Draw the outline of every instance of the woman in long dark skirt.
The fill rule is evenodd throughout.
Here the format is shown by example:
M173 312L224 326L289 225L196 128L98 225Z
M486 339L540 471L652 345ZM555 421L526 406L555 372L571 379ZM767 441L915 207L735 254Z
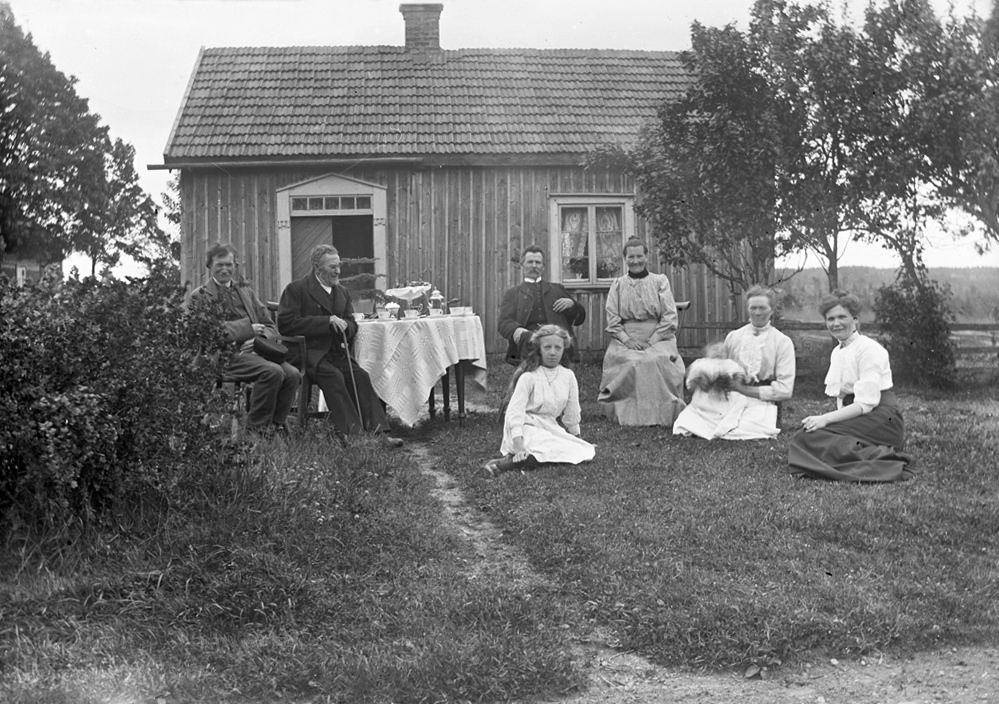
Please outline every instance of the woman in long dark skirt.
M910 458L902 452L905 442L904 423L894 391L888 352L876 341L859 333L857 329L860 306L859 298L845 291L837 290L822 299L819 308L828 330L840 344L831 352L830 365L825 380L825 395L836 398L837 408L824 414L806 417L802 421L802 428L790 441L789 462L791 472L796 475L842 481L865 482L886 482L911 478Z

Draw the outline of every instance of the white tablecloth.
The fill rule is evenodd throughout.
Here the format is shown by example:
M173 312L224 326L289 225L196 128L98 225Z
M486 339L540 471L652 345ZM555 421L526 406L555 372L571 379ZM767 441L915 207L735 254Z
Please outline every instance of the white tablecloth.
M406 425L413 425L436 383L452 365L464 359L470 365L465 376L485 389L487 369L482 323L478 316L433 317L387 321L368 321L360 323L354 343L354 355L360 366L368 372L376 392Z

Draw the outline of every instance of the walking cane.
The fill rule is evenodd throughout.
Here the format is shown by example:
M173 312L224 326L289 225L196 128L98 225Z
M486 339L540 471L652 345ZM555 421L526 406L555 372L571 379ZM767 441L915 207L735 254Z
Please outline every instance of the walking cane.
M349 373L351 380L354 393L354 398L362 428L364 424L362 411L356 383L356 380L352 364L349 344L347 338L347 329L345 328L340 330L343 338L343 346L345 351Z

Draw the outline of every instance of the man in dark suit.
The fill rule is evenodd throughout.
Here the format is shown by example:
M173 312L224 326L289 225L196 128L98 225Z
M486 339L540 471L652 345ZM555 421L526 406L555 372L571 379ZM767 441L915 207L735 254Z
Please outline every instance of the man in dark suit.
M322 244L315 247L311 255L312 272L288 285L281 295L278 313L278 325L283 335L304 335L306 342L305 370L311 380L322 389L336 432L342 437L367 430L372 432L387 431L388 423L383 406L372 386L369 375L350 357L350 345L357 331L357 323L354 319L350 293L339 282L341 261L337 249L331 245ZM389 444L398 445L401 441L388 437Z
M278 364L258 356L254 351L254 340L257 336L276 338L277 330L268 310L249 286L234 284L235 250L228 244L218 243L207 251L206 264L210 274L208 281L188 294L185 304L189 306L192 301L208 297L217 303L227 334L239 347L239 353L233 356L225 371L225 377L236 381L253 383L246 420L247 430L254 433L268 435L275 430L285 433L287 417L302 377L297 369L288 362Z
M572 327L582 324L585 319L585 308L570 297L564 286L542 280L544 269L544 253L538 246L528 246L522 253L521 261L525 279L522 283L506 291L501 302L498 331L509 342L506 360L509 364L518 365L526 356L531 333L543 324L557 324L572 334ZM574 343L569 352L570 359L578 362L579 356Z

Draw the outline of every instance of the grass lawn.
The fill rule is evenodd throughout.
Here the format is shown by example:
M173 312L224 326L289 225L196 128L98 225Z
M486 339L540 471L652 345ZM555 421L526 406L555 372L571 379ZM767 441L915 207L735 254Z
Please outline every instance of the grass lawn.
M235 469L199 468L195 487L179 492L189 503L170 508L164 526L152 536L91 537L58 558L40 558L26 546L9 541L0 557L0 702L14 703L197 702L313 701L318 702L404 702L504 700L542 690L568 690L577 680L559 617L562 610L560 595L542 590L523 592L508 585L478 582L468 576L469 547L442 527L440 505L429 493L431 480L400 459L400 453L368 440L344 452L334 440L318 437L293 449L280 446Z
M999 498L995 476L999 410L994 387L947 395L901 391L918 478L903 484L860 486L791 479L785 468L787 439L741 443L672 438L662 429L621 429L600 418L591 399L584 404L583 434L599 445L595 461L579 468L560 466L482 480L476 468L498 450L501 429L495 414L471 415L464 424L432 422L414 432L411 442L424 442L436 466L457 478L471 504L485 512L545 579L538 584L505 583L476 576L472 549L443 523L441 506L429 493L434 480L417 471L406 453L364 441L345 451L326 437L313 437L293 447L278 445L224 468L192 468L190 482L154 517L166 519L153 531L140 513L122 517L123 529L101 531L63 547L8 538L0 551L0 702L217 701L382 702L497 701L570 691L585 679L571 646L596 628L657 663L698 668L784 663L821 654L840 657L882 650L906 651L962 643L999 643ZM785 428L826 404L813 383L785 408ZM591 363L577 370L585 400L594 397L600 369ZM498 361L489 372L494 404L510 371Z
M851 485L790 478L786 466L788 432L773 441L723 442L670 436L664 429L617 428L599 415L594 399L600 368L590 363L577 370L583 398L583 435L599 446L594 462L578 467L560 466L486 480L476 477L474 467L497 450L500 435L496 418L476 417L460 434L448 428L434 443L443 468L462 478L469 497L498 522L541 572L561 588L579 631L596 625L611 629L622 646L661 664L713 668L784 662L825 654L841 657L891 649L902 651L999 640L999 504L994 455L999 439L999 404L994 387L950 395L901 391L917 479L889 485ZM784 428L793 428L801 418L828 406L815 382L801 385L784 411ZM493 368L490 382L499 389L501 369ZM470 458L463 448L485 447Z

